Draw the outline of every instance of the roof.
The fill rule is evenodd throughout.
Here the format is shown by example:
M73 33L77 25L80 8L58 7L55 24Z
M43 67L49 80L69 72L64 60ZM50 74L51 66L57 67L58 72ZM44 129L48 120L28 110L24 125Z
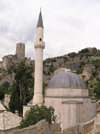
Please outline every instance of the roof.
M37 27L43 27L43 23L41 11L40 11L38 20Z
M1 100L0 102L0 111L6 111L5 107L2 105Z
M1 113L0 114L0 130L5 130L18 127L20 122L21 122L22 118L10 112L5 111Z
M27 103L32 104L33 100L32 98L31 100Z
M52 77L47 86L47 88L86 88L84 83L82 79L76 74L71 72L61 72L57 74Z

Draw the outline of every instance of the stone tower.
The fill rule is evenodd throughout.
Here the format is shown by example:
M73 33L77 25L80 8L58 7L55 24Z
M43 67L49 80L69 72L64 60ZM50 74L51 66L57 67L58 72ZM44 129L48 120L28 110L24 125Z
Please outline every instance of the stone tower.
M43 82L42 84L43 78L43 50L45 47L45 43L43 41L43 28L44 30L43 24L41 10L39 16L39 17L37 25L36 40L35 44L34 42L35 54L35 81L34 90L33 105L38 104L39 106L43 105L43 101L42 88Z
M16 46L16 52L17 58L23 60L25 57L25 44L21 43L17 43Z

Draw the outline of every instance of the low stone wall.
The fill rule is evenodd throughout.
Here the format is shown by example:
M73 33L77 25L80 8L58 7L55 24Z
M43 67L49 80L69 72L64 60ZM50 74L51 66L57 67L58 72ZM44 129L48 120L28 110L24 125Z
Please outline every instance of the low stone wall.
M92 120L85 123L81 123L66 129L63 131L65 134L84 134L87 128L92 124L93 124L93 123L95 120L95 118L93 119Z
M56 132L60 132L60 124L56 123L50 124L47 122L45 121L47 120L42 120L33 126L28 127L23 129L17 130L10 133L8 134L54 134Z
M80 132L82 133L80 134L84 134L86 129L92 124L93 124L96 118L95 116L95 118L85 123L80 124L79 131Z
M92 129L92 134L100 134L100 113L98 113L94 123L93 130Z

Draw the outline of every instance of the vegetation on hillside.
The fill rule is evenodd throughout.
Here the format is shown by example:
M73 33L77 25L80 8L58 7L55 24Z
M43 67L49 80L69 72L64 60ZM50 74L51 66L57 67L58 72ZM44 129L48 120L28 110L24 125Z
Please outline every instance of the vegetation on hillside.
M20 124L19 128L21 129L22 128L30 126L35 124L39 121L45 119L47 119L45 120L51 124L53 122L55 122L56 118L56 116L54 114L54 108L51 107L47 108L47 107L42 105L40 108L38 105L34 105L31 109L29 113L26 118L21 121Z
M5 92L6 93L10 93L9 89L10 85L9 82L4 82L0 87L0 100L4 99Z
M32 76L33 68L27 65L26 65L24 61L23 61L18 65L19 66L13 69L15 74L15 82L13 84L12 89L12 93L9 104L9 107L12 112L15 112L15 110L18 110L21 115L22 111L22 106L26 104L32 97L33 96L32 87L33 89L34 80ZM31 90L31 91L29 90L30 88Z
M43 72L44 76L43 87L43 94L44 96L45 88L50 79L53 75L55 70L59 68L59 67L63 68L67 68L66 67L72 70L76 71L77 74L82 74L87 66L88 66L89 73L91 73L91 77L86 81L85 80L86 86L89 90L90 96L95 97L97 98L95 99L100 99L100 93L99 95L100 89L100 50L98 50L94 47L95 48L87 48L83 49L77 53L74 52L67 54L66 55L53 58L47 58L47 59L43 61ZM26 65L25 62L21 62L20 64L16 63L17 64L14 64L8 68L8 73L6 70L5 73L9 75L14 73L15 75L15 80L11 89L11 85L9 86L10 83L7 82L1 85L0 86L0 99L3 99L5 93L12 93L11 99L9 104L11 112L15 112L15 110L18 110L20 114L21 112L22 114L22 105L24 105L29 101L30 101L33 96L33 92L34 88L33 89L34 84L34 80L32 76L33 71L34 73L34 68L35 67ZM0 75L0 80L3 80L4 76L2 78ZM0 71L4 73L4 69L2 70L0 70Z

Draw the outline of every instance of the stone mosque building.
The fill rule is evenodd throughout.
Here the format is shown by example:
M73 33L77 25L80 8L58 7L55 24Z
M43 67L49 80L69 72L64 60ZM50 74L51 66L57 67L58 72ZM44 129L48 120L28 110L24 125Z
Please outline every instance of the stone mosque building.
M84 83L82 79L76 74L69 71L60 72L60 73L54 75L49 82L46 89L45 90L45 97L43 98L42 93L42 89L43 69L43 49L45 48L45 44L43 41L43 23L42 19L41 10L40 12L37 26L36 41L34 44L35 50L35 83L33 100L30 101L27 105L28 106L23 106L23 117L25 117L25 116L29 110L33 105L38 104L39 106L44 105L48 107L51 106L55 109L55 115L57 115L57 122L59 122L61 126L62 131L63 130L67 128L75 125L78 123L84 123L91 120L92 119L96 116L96 103L91 101L91 99L89 96L89 92Z

